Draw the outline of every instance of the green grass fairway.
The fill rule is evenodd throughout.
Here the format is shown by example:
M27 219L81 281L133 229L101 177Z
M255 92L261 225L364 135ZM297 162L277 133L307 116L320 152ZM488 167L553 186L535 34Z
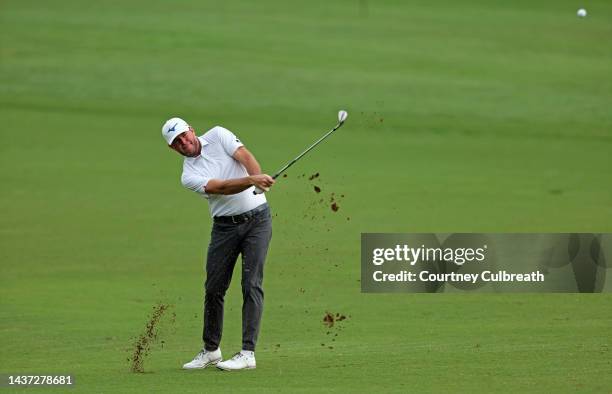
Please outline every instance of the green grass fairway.
M612 388L612 296L608 294L360 294L360 232L612 232L612 1L312 1L305 3L279 1L56 1L4 0L0 6L0 207L0 373L73 373L78 393L132 392L469 392L610 392ZM201 132L219 123L235 132L271 173L334 125L338 109L349 110L348 124L288 172L267 196L274 212L274 234L265 274L266 303L257 355L258 370L241 373L180 370L200 349L205 252L211 225L206 202L180 186L181 158L165 147L159 131L167 117L182 116ZM167 321L145 365L146 374L130 373L127 358L156 301L174 304L175 324ZM240 282L236 276L227 297L222 351L227 358L240 349ZM326 311L351 317L329 330L321 322ZM334 214L327 204L333 192L341 208ZM586 7L589 17L576 18L576 9ZM318 171L322 175L314 182L306 178Z

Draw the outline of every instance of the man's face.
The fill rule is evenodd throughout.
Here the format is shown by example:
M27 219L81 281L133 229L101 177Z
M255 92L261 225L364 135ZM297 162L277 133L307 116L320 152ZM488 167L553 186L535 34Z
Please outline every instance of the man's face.
M191 127L189 130L182 133L177 136L173 141L170 147L176 151L180 154L184 156L192 157L196 156L200 154L200 145L199 141L196 136L194 131Z

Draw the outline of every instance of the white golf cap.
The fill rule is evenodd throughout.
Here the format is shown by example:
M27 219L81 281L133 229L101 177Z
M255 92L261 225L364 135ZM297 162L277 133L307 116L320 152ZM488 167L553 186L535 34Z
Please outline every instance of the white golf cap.
M174 139L180 134L188 130L189 130L189 125L182 118L174 117L165 122L162 128L162 135L166 141L168 145L171 145Z

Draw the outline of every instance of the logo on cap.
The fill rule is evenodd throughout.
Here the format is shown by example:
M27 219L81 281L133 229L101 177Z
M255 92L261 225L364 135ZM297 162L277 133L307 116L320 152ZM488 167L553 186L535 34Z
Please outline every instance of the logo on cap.
M170 129L169 128L167 132L170 132L175 131L175 128L178 123L179 122L175 123Z

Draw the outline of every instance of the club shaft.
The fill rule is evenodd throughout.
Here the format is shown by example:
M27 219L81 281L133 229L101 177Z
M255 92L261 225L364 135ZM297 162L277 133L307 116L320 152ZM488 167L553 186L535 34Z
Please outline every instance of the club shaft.
M331 130L324 135L310 146L282 168L274 175L271 177L275 179L279 176L285 171L302 157L315 147L330 135L344 124L344 122L340 122Z

